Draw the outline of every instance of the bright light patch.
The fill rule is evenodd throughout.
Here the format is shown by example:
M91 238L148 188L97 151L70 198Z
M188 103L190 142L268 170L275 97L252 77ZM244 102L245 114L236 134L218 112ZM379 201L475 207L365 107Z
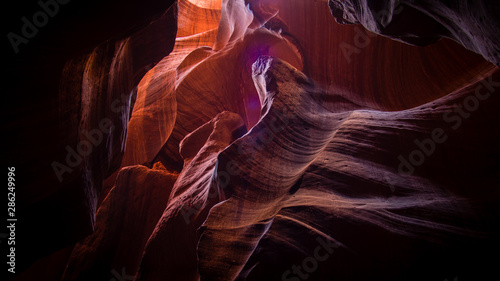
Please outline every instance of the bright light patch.
M222 0L188 0L188 2L192 3L192 4L201 8L210 9L221 9L221 6Z

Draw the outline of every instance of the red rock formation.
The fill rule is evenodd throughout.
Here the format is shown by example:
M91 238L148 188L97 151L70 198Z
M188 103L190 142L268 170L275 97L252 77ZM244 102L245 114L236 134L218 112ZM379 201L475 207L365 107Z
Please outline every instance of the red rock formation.
M155 226L160 218L167 203L174 183L178 176L177 172L173 174L161 169L151 169L139 165L123 168L118 175L115 186L109 193L101 205L96 215L96 225L93 233L75 246L68 262L64 276L61 280L109 280L113 277L113 270L120 272L122 268L126 269L127 274L132 275L137 270L144 247Z
M6 78L9 95L2 110L8 117L6 127L9 137L2 158L8 166L15 166L18 172L17 207L17 272L21 272L37 259L75 243L93 231L96 203L103 180L119 167L123 152L134 89L148 69L152 67L172 50L176 33L176 8L171 1L110 1L104 4L99 1L85 1L85 3L56 4L60 9L47 25L34 30L28 43L19 46L19 53L14 53L10 45L6 63ZM11 12L9 24L19 25L12 28L12 32L24 34L20 17L36 14L30 12L31 6L20 0Z
M397 42L381 36L377 36L360 25L339 25L325 7L326 3L319 1L307 1L293 0L291 1L250 1L251 6L267 7L271 5L280 11L277 16L279 20L271 21L269 26L291 36L300 47L304 58L304 73L318 85L327 90L337 92L361 105L384 110L399 110L414 107L438 98L466 85L477 75L484 75L493 67L476 55L468 52L450 40L441 40L435 44L420 48ZM419 26L415 20L407 24L410 27ZM305 14L314 16L297 16L297 9ZM263 13L257 10L257 14Z
M320 268L317 261L301 267L317 269L301 271L319 280L360 280L366 278L389 280L438 280L455 271L466 279L476 275L487 276L494 271L494 265L485 253L493 253L498 246L496 228L499 211L490 212L498 202L498 172L492 168L499 164L489 157L500 152L498 132L486 132L480 124L500 118L495 109L500 101L494 94L498 88L499 72L495 71L481 83L492 80L490 92L478 82L438 100L409 110L390 112L357 109L346 101L335 99L335 93L326 93L312 85L305 76L288 65L274 60L264 58L256 63L256 74L263 77L255 83L266 83L267 95L262 119L258 124L219 155L217 174L230 175L226 189L230 197L210 210L198 246L201 280L276 280L293 280L300 274L289 269L293 264L301 265L308 256L313 257L315 247L329 240L333 243L331 257ZM470 119L458 121L459 115L450 114L459 106L469 107L470 99L480 103L481 111L469 110ZM471 149L475 153L463 154L463 147ZM470 142L466 135L475 135L474 143Z
M197 64L195 68L190 69L188 73L183 75L176 88L177 111L176 122L171 135L159 155L159 159L167 163L178 162L182 163L178 153L180 140L188 133L207 122L224 109L240 114L248 127L257 122L260 114L259 98L251 80L251 63L260 55L273 55L284 58L291 58L299 64L301 60L294 57L295 53L285 40L263 29L259 29L248 33L244 39L234 43L229 47L211 55ZM223 73L227 75L221 75L219 80L212 78Z
M18 169L19 273L38 260L32 267L12 280L32 280L50 266L55 271L41 280L290 280L455 280L479 280L495 272L495 260L488 257L500 250L498 194L500 164L498 94L500 75L493 63L498 65L498 5L490 1L425 1L181 0L171 8L172 1L131 1L61 5L60 15L8 61L8 92L24 94L6 96L8 145L7 164Z
M236 114L228 112L223 112L207 123L186 136L182 142L181 153L184 158L184 168L174 186L167 206L162 216L149 240L145 250L137 280L159 280L172 278L176 280L198 280L197 267L197 252L196 248L198 239L197 230L206 218L209 210L216 204L226 198L217 185L217 176L215 172L218 154L232 142L246 131L243 120Z

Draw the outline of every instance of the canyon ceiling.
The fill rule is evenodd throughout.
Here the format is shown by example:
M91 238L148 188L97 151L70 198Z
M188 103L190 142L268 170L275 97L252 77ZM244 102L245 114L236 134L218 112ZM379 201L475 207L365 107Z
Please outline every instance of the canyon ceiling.
M6 271L7 280L74 281L101 280L172 281L241 280L471 280L498 279L500 228L500 5L497 1L329 0L138 0L81 1L16 1L8 10L4 26L5 63L2 129L4 136L2 162L16 170L15 274ZM2 235L2 247L9 248Z

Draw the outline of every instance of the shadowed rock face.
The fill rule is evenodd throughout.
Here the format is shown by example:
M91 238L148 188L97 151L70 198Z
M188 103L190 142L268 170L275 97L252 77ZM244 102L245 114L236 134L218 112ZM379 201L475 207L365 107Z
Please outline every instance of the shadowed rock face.
M268 58L263 58L255 63L256 83L264 83L267 95L262 118L258 124L219 155L217 173L231 175L226 188L231 197L212 208L202 228L203 232L198 245L198 252L201 280L275 280L283 277L288 281L301 275L290 268L295 264L303 267L301 273L319 280L360 280L367 277L388 280L441 280L448 274L459 274L465 278L474 278L479 267L486 276L494 271L494 266L488 257L479 253L493 253L491 247L498 249L496 226L499 213L493 210L498 201L498 160L493 160L500 152L498 132L485 132L481 125L488 119L500 120L495 109L500 101L497 95L499 75L496 69L488 79L496 84L491 93L482 90L481 112L475 112L462 124L451 122L444 116L466 100L476 99L476 90L484 84L478 83L430 103L406 111L390 112L356 109L352 104L329 102L335 93L324 93L309 82L305 76L287 64ZM302 262L313 256L317 245L324 247L323 243L332 243L332 252L323 264L317 261ZM398 166L397 157L407 158L409 152L411 163ZM418 148L425 152L421 160L413 155ZM481 184L472 187L477 177L481 178ZM475 135L474 141L467 139L466 135ZM463 153L463 147L475 153Z
M127 167L121 170L117 177L115 185L101 205L96 215L96 224L94 232L84 240L76 244L69 260L62 280L100 280L107 281L114 277L113 271L120 272L123 267L126 271L129 276L137 270L144 247L163 211L168 202L173 185L179 175L156 167L152 169L140 165Z
M106 3L99 1L77 1L64 4L52 3L59 9L55 16L49 18L50 22L34 31L28 43L19 45L19 51L15 53L10 45L5 48L7 57L5 61L8 96L3 104L2 111L7 117L4 127L9 135L2 158L7 166L16 166L18 185L16 206L19 223L17 227L17 272L21 272L34 261L57 250L75 243L93 231L97 201L103 180L119 168L124 149L128 123L137 85L145 73L172 50L176 34L176 8L172 1L110 1ZM19 20L24 16L30 20L35 13L43 9L34 1L16 1L7 14L9 32L23 35L23 22Z
M149 240L141 263L141 267L136 280L159 280L172 278L178 280L198 280L197 268L197 230L206 218L208 211L216 204L226 197L223 190L217 183L217 176L214 172L217 162L217 156L221 151L242 134L246 132L243 120L236 114L225 111L217 116L211 121L186 136L181 145L181 152L185 161L183 170L172 190L169 203Z
M458 42L470 50L482 55L489 61L500 66L500 36L497 31L500 21L496 15L500 12L500 8L496 1L466 1L462 0L444 1L421 1L391 0L387 1L343 0L329 0L329 4L332 14L339 23L344 24L360 23L369 30L388 37L408 43L422 46L435 42L441 37L450 38ZM414 25L408 24L411 22L419 22Z
M500 79L498 67L498 5L490 1L424 1L180 0L176 3L156 1L109 1L98 9L93 1L63 7L45 31L7 60L13 72L7 74L9 91L23 94L6 96L8 145L6 160L18 170L19 272L38 259L35 264L13 280L206 280L480 280L495 273L495 259L488 258L499 251L500 134L497 129ZM52 274L41 274L53 267Z

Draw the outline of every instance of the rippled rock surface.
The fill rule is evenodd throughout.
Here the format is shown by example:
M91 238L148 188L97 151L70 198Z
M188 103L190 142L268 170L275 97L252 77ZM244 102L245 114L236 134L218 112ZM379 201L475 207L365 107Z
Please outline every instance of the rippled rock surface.
M6 96L7 165L16 165L18 174L19 241L19 274L11 280L130 280L145 281L168 280L475 280L491 278L496 268L495 254L499 251L500 134L498 52L499 5L491 1L386 1L222 0L134 1L60 5L60 12L36 37L8 59L8 92L21 94Z

